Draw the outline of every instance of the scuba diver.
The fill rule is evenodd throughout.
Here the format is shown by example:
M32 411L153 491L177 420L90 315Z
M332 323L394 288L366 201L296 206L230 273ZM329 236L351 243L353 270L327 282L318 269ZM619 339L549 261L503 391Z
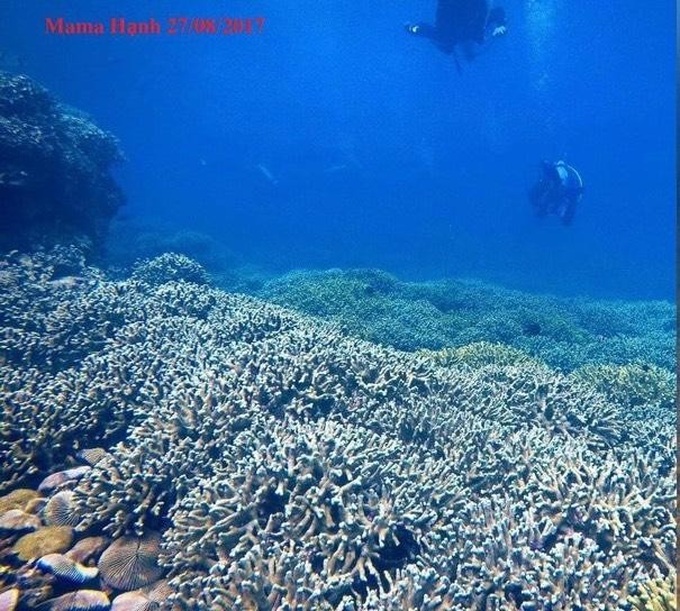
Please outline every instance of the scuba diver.
M505 10L500 7L491 8L488 0L438 0L436 14L435 25L425 23L405 24L406 31L413 35L428 38L443 52L447 54L453 54L459 72L460 66L455 51L459 46L466 60L470 61L480 54L482 45L498 37L504 35L507 31Z
M572 166L561 160L553 163L545 161L541 162L541 174L539 179L529 192L529 199L538 217L544 217L550 214L557 215L565 226L571 224L577 207L583 196L584 184L580 173Z

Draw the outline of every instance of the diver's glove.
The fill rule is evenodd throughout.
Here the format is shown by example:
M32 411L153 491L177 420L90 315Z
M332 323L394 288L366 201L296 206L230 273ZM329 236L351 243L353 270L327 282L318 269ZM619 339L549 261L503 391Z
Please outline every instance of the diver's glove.
M492 33L492 37L497 37L505 35L507 32L507 27L503 25L498 26L493 29Z

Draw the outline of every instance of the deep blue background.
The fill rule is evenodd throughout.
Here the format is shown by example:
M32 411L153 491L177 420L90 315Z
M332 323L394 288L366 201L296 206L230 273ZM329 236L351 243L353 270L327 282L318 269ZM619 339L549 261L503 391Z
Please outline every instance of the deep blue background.
M275 268L378 266L408 278L475 277L533 291L627 298L675 298L675 3L667 0L606 3L569 0L506 0L510 32L459 75L452 61L425 41L407 36L403 22L433 19L435 0L348 2L338 0L250 1L35 0L0 4L0 49L21 55L26 71L68 103L85 111L120 138L129 162L116 173L130 200L125 215L206 231L251 262ZM264 15L265 31L257 36L60 37L43 33L45 16L79 20L107 20L111 16L165 21L170 16L215 17ZM525 196L541 158L563 158L581 169L588 190L571 228L533 218ZM279 182L272 185L258 168L261 163Z

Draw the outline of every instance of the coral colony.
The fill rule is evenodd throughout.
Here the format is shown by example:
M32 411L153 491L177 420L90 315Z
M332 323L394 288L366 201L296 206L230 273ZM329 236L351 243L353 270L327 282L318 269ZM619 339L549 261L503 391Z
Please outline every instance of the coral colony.
M15 232L0 259L0 385L4 412L0 424L0 609L103 610L107 609L244 610L675 610L676 511L674 378L652 340L634 363L595 359L590 342L570 368L555 365L566 346L557 335L587 334L564 321L559 332L543 319L526 333L527 349L498 341L489 322L484 338L405 352L357 337L381 332L374 319L350 333L357 320L326 320L254 297L229 293L212 286L207 271L186 256L171 253L139 263L129 275L114 280L88 262L81 244L97 244L121 199L106 170L120 156L113 140L84 117L54 105L46 92L25 78L4 77L0 84L1 191ZM386 275L346 276L361 303L398 298L404 310L425 307L421 289L401 285ZM488 287L451 285L428 290L429 300L449 315L464 310L460 291L490 296ZM588 325L617 324L606 311L583 307ZM282 300L303 277L267 287ZM31 164L31 151L43 151L45 174ZM56 208L45 180L65 195ZM404 339L404 328L394 324L388 332ZM59 222L46 222L48 205ZM44 247L28 249L38 235ZM518 313L517 330L528 328Z
M50 243L87 241L97 248L102 243L109 222L123 203L124 199L121 191L111 177L110 168L123 159L116 139L99 128L83 113L56 102L45 89L25 76L12 76L0 73L0 199L2 203L2 230L0 234L0 248L7 250L14 248L27 249L38 241Z

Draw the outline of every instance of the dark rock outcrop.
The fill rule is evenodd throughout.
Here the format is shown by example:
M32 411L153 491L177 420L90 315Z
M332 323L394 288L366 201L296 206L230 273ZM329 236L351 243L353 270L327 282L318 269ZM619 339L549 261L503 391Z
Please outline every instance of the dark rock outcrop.
M101 244L110 221L124 201L122 192L109 173L112 164L122 161L123 157L115 138L95 125L92 120L78 111L58 103L45 88L26 76L0 73L0 217L2 224L0 235L0 250L32 250L39 246L60 243L75 243L92 246L96 250Z

